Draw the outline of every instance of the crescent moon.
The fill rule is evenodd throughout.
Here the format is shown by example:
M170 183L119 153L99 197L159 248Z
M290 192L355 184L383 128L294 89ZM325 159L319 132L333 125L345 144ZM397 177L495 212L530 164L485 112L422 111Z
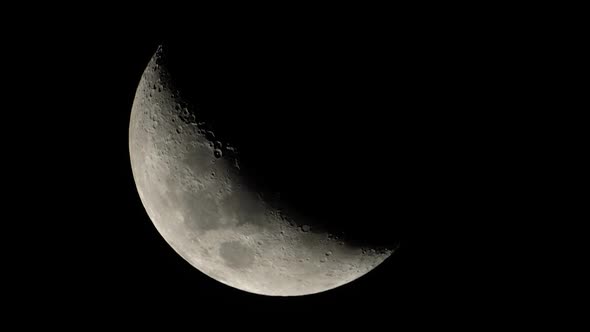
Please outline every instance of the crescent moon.
M167 65L166 50L160 46L148 64L141 78L132 107L129 130L129 150L133 175L143 206L157 230L168 244L190 264L213 279L235 288L252 293L276 296L292 296L318 293L344 285L364 275L388 258L396 248L380 248L354 245L342 237L315 227L315 222L299 215L294 210L278 207L277 198L252 187L240 168L241 150L215 137L215 131L208 128L201 115L204 111L189 103L175 84Z

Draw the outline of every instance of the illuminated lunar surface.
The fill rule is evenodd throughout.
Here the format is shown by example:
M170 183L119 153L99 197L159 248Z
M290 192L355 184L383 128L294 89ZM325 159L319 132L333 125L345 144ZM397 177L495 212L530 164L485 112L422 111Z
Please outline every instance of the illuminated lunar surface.
M142 202L152 222L169 245L190 264L213 279L238 289L253 293L277 296L291 296L318 293L346 284L362 276L384 261L395 248L348 244L345 237L320 229L313 220L308 220L288 208L277 206L277 198L257 189L247 181L240 167L241 152L229 142L220 141L200 118L200 110L183 98L183 92L176 88L165 61L166 51L161 46L146 67L137 89L132 109L129 131L129 146L133 176Z

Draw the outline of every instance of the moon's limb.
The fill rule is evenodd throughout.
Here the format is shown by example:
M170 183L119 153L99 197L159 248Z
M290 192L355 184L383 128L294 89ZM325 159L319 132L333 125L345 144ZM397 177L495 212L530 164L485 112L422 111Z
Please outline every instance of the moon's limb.
M317 293L343 285L363 275L382 262L392 253L392 249L379 250L349 245L345 240L314 229L314 223L295 216L287 209L278 209L267 196L246 184L240 172L239 151L215 139L215 133L201 125L198 112L182 98L182 91L177 91L162 60L165 52L160 47L145 69L136 93L130 120L129 143L132 171L142 203L156 228L173 249L197 269L220 282L239 289L257 294L287 296Z

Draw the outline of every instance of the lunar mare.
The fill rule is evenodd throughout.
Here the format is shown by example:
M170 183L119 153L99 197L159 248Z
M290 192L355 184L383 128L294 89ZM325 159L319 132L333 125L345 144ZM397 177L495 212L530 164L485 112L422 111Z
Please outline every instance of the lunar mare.
M150 218L158 231L171 247L190 264L210 277L227 285L252 293L280 296L291 296L317 293L343 285L363 275L384 261L393 252L391 248L381 249L349 245L346 240L335 235L314 229L313 222L273 203L275 198L258 191L246 182L240 170L240 151L227 143L217 140L214 131L206 127L199 117L199 109L186 102L162 60L166 51L160 47L147 66L139 83L132 108L129 131L129 145L132 171L140 198Z

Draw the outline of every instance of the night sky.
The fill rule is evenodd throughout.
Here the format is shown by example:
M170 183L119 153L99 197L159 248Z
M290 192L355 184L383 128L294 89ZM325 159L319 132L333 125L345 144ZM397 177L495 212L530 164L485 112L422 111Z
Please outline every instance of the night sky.
M10 258L19 266L10 272L25 294L14 301L25 308L29 302L51 307L57 298L64 300L68 308L92 307L103 300L113 307L153 307L184 304L187 309L238 307L247 310L288 312L341 309L419 316L423 313L454 313L451 303L464 303L466 298L478 297L485 287L473 280L477 258L463 241L461 245L455 239L477 242L479 234L469 231L475 222L492 219L492 213L481 209L484 199L478 195L478 185L493 181L494 174L480 168L495 162L480 153L490 145L480 133L489 129L487 112L494 107L474 78L494 70L480 56L491 53L473 42L475 35L453 27L440 28L441 21L393 23L381 20L361 25L329 26L319 30L292 28L275 30L263 25L252 30L212 24L186 35L219 51L231 48L231 42L267 47L289 44L289 38L297 37L297 45L318 45L330 51L346 45L348 59L359 59L341 68L344 73L367 70L364 76L375 95L367 109L346 123L360 122L356 129L368 154L337 156L338 164L350 160L362 169L356 176L371 182L364 187L374 199L370 215L390 222L402 245L389 259L362 278L334 290L310 296L287 298L259 296L234 289L207 277L177 255L154 228L141 203L132 177L128 147L128 123L135 91L145 66L161 42L183 39L171 29L160 29L148 19L124 29L95 21L85 25L82 18L58 28L44 29L42 25L32 33L15 34L4 42L12 52L8 70L18 72L14 80L20 115L29 118L30 128L19 126L7 129L20 132L27 147L10 146L11 153L26 162L15 167L30 174L18 192L29 201L20 211L19 235L9 239L16 254ZM25 237L39 246L21 245ZM362 101L355 101L355 108L363 108ZM325 123L320 112L315 120ZM458 263L456 254L467 256ZM479 101L481 112L473 111ZM257 35L256 43L247 37ZM32 130L40 135L27 136ZM227 56L241 57L238 52Z

